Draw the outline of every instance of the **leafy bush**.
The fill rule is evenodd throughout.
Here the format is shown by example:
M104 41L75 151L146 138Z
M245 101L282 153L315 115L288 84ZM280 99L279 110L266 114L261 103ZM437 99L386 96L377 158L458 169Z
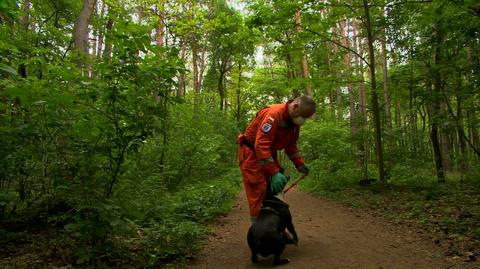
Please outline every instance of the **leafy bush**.
M432 175L432 171L424 169L424 168L408 166L404 164L396 164L391 168L390 173L390 178L388 181L388 183L399 186L415 188L420 187L425 187L430 186L436 183L436 181Z
M0 137L3 145L0 149L0 226L13 229L1 233L12 234L22 229L39 228L50 232L52 228L56 237L46 242L48 248L71 249L65 260L83 267L99 267L112 261L122 262L148 260L145 266L187 255L196 249L198 240L206 233L205 222L229 210L229 202L238 188L238 174L232 175L228 169L234 165L236 132L234 124L228 116L200 102L194 106L175 96L176 77L184 72L184 65L175 48L160 48L151 42L150 34L155 26L136 22L127 14L117 21L109 32L108 40L115 48L108 59L88 62L88 69L79 66L74 57L64 52L56 54L50 49L5 41L10 33L1 31L0 52L7 52L0 57ZM21 77L14 70L23 49L35 51L23 63L31 73ZM134 249L125 242L132 240Z
M129 169L125 172L127 177L132 179L137 178L147 179L152 178L148 182L156 181L154 188L167 188L172 190L184 184L188 184L192 182L219 176L235 163L235 140L237 132L233 122L223 113L208 110L204 105L196 108L190 104L184 103L169 107L169 114L163 124L168 128L163 130L160 134L145 141L137 154L133 154L127 161Z
M306 188L312 191L327 190L336 190L356 184L362 177L362 169L357 166L354 162L354 158L352 158L352 146L348 143L350 139L349 128L339 126L333 123L326 123L318 121L314 121L306 124L302 129L299 143L299 147L306 162L310 167L311 173L308 178L302 183Z
M230 210L234 195L238 192L241 181L239 180L238 169L227 170L223 176L179 187L175 192L169 192L159 189L151 192L135 205L129 204L130 207L138 207L134 210L130 209L133 214L129 214L125 211L127 219L133 220L136 237L137 250L146 251L140 255L148 262L142 266L154 266L160 262L169 261L191 257L198 249L200 241L208 231L205 226L207 222L220 215L226 214ZM124 201L131 199L128 193L125 197L121 197ZM141 216L134 212L144 212ZM151 208L146 208L145 205L151 205Z

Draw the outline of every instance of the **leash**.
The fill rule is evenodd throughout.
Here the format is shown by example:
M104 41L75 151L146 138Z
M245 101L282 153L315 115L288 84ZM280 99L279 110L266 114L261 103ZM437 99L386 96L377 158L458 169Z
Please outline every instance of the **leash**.
M284 195L286 193L292 188L298 184L301 180L305 178L308 174L304 174L297 179L287 188L283 191Z

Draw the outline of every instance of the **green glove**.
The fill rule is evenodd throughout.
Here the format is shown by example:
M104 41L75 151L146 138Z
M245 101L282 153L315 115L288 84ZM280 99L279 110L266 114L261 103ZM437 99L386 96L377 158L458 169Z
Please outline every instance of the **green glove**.
M288 180L282 173L278 172L276 174L272 176L270 184L270 188L272 192L272 193L276 194L283 191L284 188L287 183Z

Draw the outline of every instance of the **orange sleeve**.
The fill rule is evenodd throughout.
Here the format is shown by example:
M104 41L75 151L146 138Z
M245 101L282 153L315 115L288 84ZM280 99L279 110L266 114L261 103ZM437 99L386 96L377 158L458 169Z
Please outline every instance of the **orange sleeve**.
M285 148L285 153L289 156L291 156L295 154L298 154L298 150L297 145L296 143L299 137L300 128L296 127L295 134L292 140L289 142Z
M294 163L296 167L298 167L304 164L304 162L299 152L296 144L299 137L300 128L298 127L297 126L295 133L295 135L293 139L285 148L285 152L289 158Z
M272 158L271 148L278 126L278 120L273 117L267 110L265 112L259 120L260 120L256 134L256 138L254 147L256 151L257 159L259 160Z

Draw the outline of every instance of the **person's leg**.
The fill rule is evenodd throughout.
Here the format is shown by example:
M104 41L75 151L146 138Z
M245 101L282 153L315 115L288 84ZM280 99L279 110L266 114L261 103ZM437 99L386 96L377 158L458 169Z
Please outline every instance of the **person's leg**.
M241 147L241 159L240 167L242 174L243 182L246 195L249 206L249 209L252 223L252 225L259 213L261 206L266 194L267 184L264 173L257 160L255 154L252 150L245 146Z
M253 222L259 214L263 201L265 197L266 189L266 182L262 181L257 183L253 183L248 182L244 184L248 202L251 219L253 219Z

